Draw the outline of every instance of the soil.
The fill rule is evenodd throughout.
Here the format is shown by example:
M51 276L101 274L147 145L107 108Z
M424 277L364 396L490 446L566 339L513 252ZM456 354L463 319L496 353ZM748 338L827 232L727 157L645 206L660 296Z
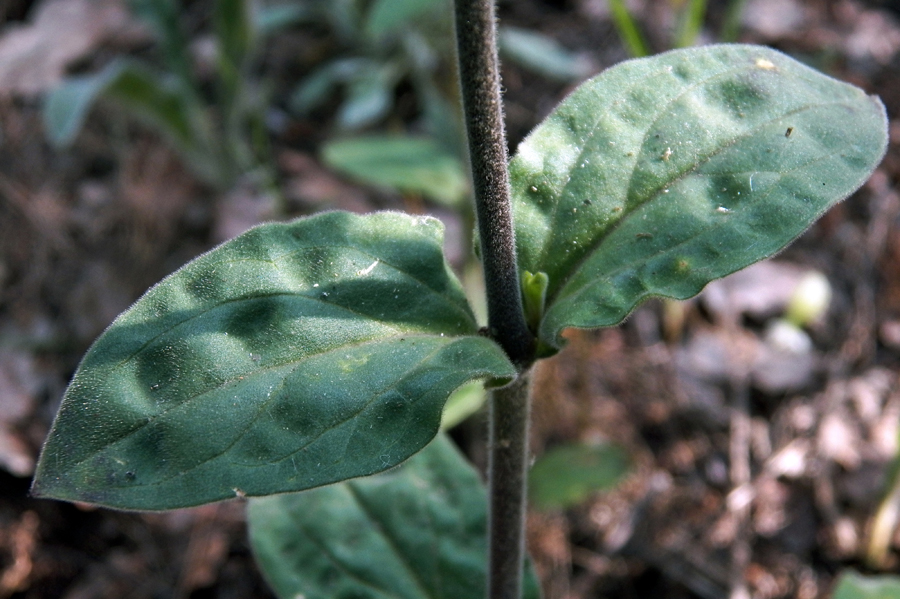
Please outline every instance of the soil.
M900 12L893 0L747 0L739 40L773 46L882 97L892 121L889 153L872 178L775 259L712 285L688 303L649 302L617 328L569 332L566 350L541 365L536 374L532 444L535 455L565 442L606 440L627 448L633 468L622 484L570 509L530 513L528 545L548 599L610 597L684 599L829 597L837 576L849 568L875 573L900 569L900 528L887 509L899 500L888 492L897 454L900 407L900 119ZM111 106L94 111L72 148L58 152L47 142L41 119L41 98L63 73L87 72L123 53L152 57L152 44L117 0L67 0L93 12L84 32L67 21L37 18L57 0L9 0L0 8L0 227L0 599L187 598L273 597L249 554L241 500L158 514L125 513L28 497L34 464L68 380L91 341L153 283L207 248L273 214L275 208L256 184L244 184L224 193L201 183L162 139ZM416 198L358 186L328 171L316 157L317 147L336 132L333 109L300 118L286 109L293 84L337 50L326 28L294 27L267 43L258 70L272 82L271 143L285 218L334 207L360 212L384 208L434 212L458 230L463 224L455 214ZM518 0L500 3L500 22L548 34L599 71L628 56L615 33L605 0ZM511 148L575 85L541 77L507 59L502 69ZM808 350L787 351L773 328L793 290L810 270L824 274L833 291L829 310L806 330ZM674 1L640 0L629 4L655 52L671 47ZM483 421L474 417L454 434L476 463L483 454ZM201 56L210 1L185 2L186 19ZM712 1L699 43L716 41L730 3ZM410 89L400 86L392 127L416 110Z

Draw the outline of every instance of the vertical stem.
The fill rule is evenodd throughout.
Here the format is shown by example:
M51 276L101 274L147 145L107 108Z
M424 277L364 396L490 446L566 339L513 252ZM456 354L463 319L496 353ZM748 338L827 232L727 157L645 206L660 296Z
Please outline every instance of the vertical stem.
M489 560L488 599L521 599L524 542L527 438L529 414L529 376L527 370L534 358L534 339L526 324L517 265L510 199L506 143L501 99L496 41L495 9L493 0L455 0L455 15L460 80L474 186L477 219L485 279L490 334L524 373L511 385L493 392L491 399L489 465Z
M526 367L533 359L534 341L525 321L517 265L510 201L506 143L501 100L496 42L494 0L456 0L456 30L461 88L472 169L477 217L486 287L490 333L516 365Z
M513 383L492 393L490 409L490 447L488 472L489 482L489 556L488 599L522 599L522 574L525 552L524 541L527 477L528 431L530 399L530 371L526 371Z

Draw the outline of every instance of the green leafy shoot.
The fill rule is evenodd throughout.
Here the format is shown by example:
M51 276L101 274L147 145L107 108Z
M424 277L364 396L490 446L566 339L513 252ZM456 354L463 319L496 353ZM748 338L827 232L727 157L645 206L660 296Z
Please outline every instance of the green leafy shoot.
M191 95L186 94L174 78L164 76L131 59L119 59L111 63L98 73L67 78L45 98L43 113L44 125L47 136L54 145L60 148L71 145L82 128L89 113L101 97L109 98L127 108L133 115L158 131L179 151L186 161L204 181L219 182L222 176L219 162L209 148L207 131L203 129L204 121L192 118L199 111Z
M217 52L213 94L208 94L194 72L189 45L181 26L181 15L178 4L169 0L130 0L131 9L155 32L162 56L162 69L133 59L121 58L113 61L97 73L67 78L45 98L43 114L46 134L53 144L61 148L72 144L93 107L101 99L111 100L156 131L175 147L198 178L215 189L230 189L240 175L268 168L264 158L268 150L264 141L260 92L255 90L248 71L259 37L247 0L217 0L212 14Z
M677 48L686 48L695 44L701 31L706 14L707 8L707 0L689 0L679 16L678 30L675 36L674 45Z
M540 324L545 309L547 289L549 285L549 279L546 273L540 272L534 274L526 270L523 274L522 278L523 294L523 305L525 312L526 321L532 331L536 332Z
M368 12L364 28L366 36L372 41L376 43L383 41L385 37L401 31L422 18L435 17L434 12L446 12L449 3L444 0L374 0Z

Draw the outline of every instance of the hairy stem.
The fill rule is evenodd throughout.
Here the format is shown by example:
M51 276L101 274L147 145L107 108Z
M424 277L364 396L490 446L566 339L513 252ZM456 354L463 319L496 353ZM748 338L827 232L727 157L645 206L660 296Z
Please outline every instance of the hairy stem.
M530 404L530 372L526 371L512 385L493 391L491 399L490 411L489 482L489 560L488 599L520 599L522 595L522 572L525 552L524 533L526 503L529 408Z
M487 296L489 328L491 335L503 348L512 361L524 369L533 359L534 341L525 321L517 265L510 201L506 143L500 89L496 42L494 0L456 0L456 30L461 88L472 169L477 217Z
M475 194L476 212L485 280L490 334L524 373L513 383L492 393L490 419L489 496L489 558L488 599L521 599L524 544L527 438L529 414L529 367L534 359L534 339L526 324L517 265L511 209L505 132L501 99L496 42L495 6L493 0L455 0L456 30L460 79Z

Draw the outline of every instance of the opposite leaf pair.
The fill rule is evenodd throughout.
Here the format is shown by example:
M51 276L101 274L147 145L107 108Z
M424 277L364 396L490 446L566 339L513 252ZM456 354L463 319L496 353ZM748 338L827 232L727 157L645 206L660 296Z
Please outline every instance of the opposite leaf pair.
M163 509L194 505L238 495L262 495L302 490L389 469L424 447L436 434L444 401L455 388L472 379L510 380L517 371L494 342L481 335L461 287L442 255L442 227L433 219L389 213L362 216L328 213L287 224L263 225L193 261L149 291L94 344L74 377L43 453L33 491L39 495L130 509ZM579 87L520 147L510 166L520 272L539 273L525 291L530 320L545 355L560 348L563 328L609 326L619 322L648 296L690 297L709 282L779 251L833 204L849 195L865 181L886 150L886 118L882 104L852 86L830 79L774 51L752 46L711 46L621 64Z

